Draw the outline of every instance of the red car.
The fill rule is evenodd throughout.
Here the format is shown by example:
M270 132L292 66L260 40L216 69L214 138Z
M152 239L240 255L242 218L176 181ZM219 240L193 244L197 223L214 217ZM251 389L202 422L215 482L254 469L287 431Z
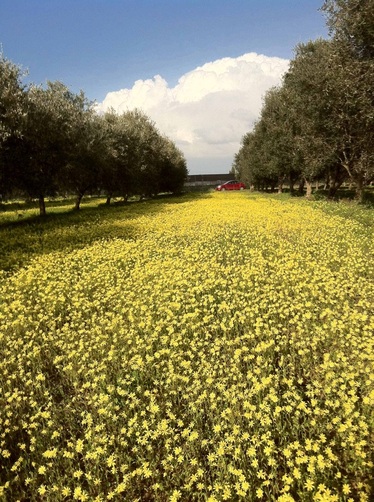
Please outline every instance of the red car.
M233 190L241 190L245 189L245 184L241 182L234 180L230 180L232 181L228 181L225 183L216 187L217 192L218 191Z

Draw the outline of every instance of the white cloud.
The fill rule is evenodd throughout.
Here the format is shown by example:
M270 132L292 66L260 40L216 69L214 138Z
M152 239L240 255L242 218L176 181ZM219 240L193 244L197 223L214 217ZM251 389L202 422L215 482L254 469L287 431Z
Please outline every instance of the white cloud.
M171 88L159 74L152 79L136 81L131 89L124 89L108 93L103 102L97 105L100 112L112 107L119 113L136 108L142 109L156 124L160 131L170 137L184 153L191 172L204 172L204 162L217 165L217 172L228 171L234 155L239 149L241 137L250 130L260 111L264 93L271 87L280 83L281 77L288 68L289 61L284 59L249 53L236 58L225 58L210 62L187 73L181 77L175 87ZM227 164L227 158L232 160Z

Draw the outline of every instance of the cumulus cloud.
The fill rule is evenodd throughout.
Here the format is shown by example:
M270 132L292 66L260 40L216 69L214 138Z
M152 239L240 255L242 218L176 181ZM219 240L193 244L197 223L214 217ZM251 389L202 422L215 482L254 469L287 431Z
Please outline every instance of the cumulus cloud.
M119 113L136 108L142 109L156 124L160 131L170 137L184 153L191 172L207 172L204 168L204 161L208 164L217 166L218 173L229 169L234 155L239 149L241 137L250 130L261 109L263 95L271 87L280 83L281 77L288 68L289 61L284 59L249 53L236 58L225 58L207 63L181 76L175 87L170 87L165 79L158 75L151 79L136 81L131 89L123 89L108 93L103 102L98 104L98 110L103 111L112 108Z

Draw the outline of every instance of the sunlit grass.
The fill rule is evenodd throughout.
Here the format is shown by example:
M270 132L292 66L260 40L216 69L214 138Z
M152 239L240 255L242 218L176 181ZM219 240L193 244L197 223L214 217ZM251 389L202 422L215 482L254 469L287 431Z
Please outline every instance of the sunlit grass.
M106 206L104 198L88 198L84 200L80 211L72 211L73 200L52 200L47 203L47 216L40 219L37 207L28 207L21 201L16 201L4 206L5 210L0 213L0 269L10 271L28 262L33 257L60 250L65 252L69 250L79 249L95 241L113 237L130 238L134 235L133 229L136 224L139 233L142 229L136 222L137 218L152 214L158 211L166 204L176 204L180 202L192 200L205 196L197 194L187 194L182 197L171 197L167 199L162 198L143 202L132 201L125 205L119 200L114 202L110 207Z
M361 209L352 208L352 219L344 206L243 193L216 193L112 208L95 208L42 222L3 228L3 232L16 232L14 256L4 263L25 266L2 276L0 316L0 492L5 500L187 500L372 501L374 404L373 231ZM20 247L22 239L36 247L32 253ZM40 247L35 238L37 223L43 228Z

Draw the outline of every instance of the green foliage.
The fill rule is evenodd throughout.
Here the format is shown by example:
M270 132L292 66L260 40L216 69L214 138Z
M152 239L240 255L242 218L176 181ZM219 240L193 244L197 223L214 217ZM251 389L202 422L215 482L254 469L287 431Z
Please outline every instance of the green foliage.
M102 116L96 113L94 105L87 100L83 92L74 95L62 82L48 82L46 87L30 85L27 89L22 87L20 69L0 55L0 191L1 195L22 194L29 198L39 200L40 214L46 214L45 197L60 194L76 194L75 209L79 209L82 198L88 191L106 192L108 203L112 196L121 196L126 200L130 195L151 196L163 191L180 192L187 175L186 163L182 153L171 141L160 134L155 125L145 114L137 110L117 116L113 111Z
M21 126L25 111L25 101L26 95L24 86L22 84L22 79L23 73L21 68L5 58L0 50L0 194L3 196L10 193L13 187L13 174L11 169L6 162L6 157L11 144L15 144L15 139L19 140L22 130Z
M239 155L235 158L234 167L244 179L253 179L258 186L275 186L276 178L279 183L286 178L292 187L296 177L307 184L307 195L311 195L311 183L316 180L323 181L328 186L330 197L334 197L339 187L347 179L356 187L356 198L362 202L364 198L363 190L374 178L374 89L372 83L374 79L374 48L373 44L374 4L372 0L331 0L324 3L323 9L327 15L332 39L311 41L295 47L295 55L279 89L272 89L266 94L260 118L252 131L251 146L244 140Z
M0 49L0 153L2 142L8 137L13 134L20 134L20 124L24 113L23 104L24 106L25 90L21 80L24 74L22 69L7 59Z
M326 14L330 33L338 43L344 46L351 54L352 58L372 60L374 57L374 4L372 0L325 0L321 10Z

